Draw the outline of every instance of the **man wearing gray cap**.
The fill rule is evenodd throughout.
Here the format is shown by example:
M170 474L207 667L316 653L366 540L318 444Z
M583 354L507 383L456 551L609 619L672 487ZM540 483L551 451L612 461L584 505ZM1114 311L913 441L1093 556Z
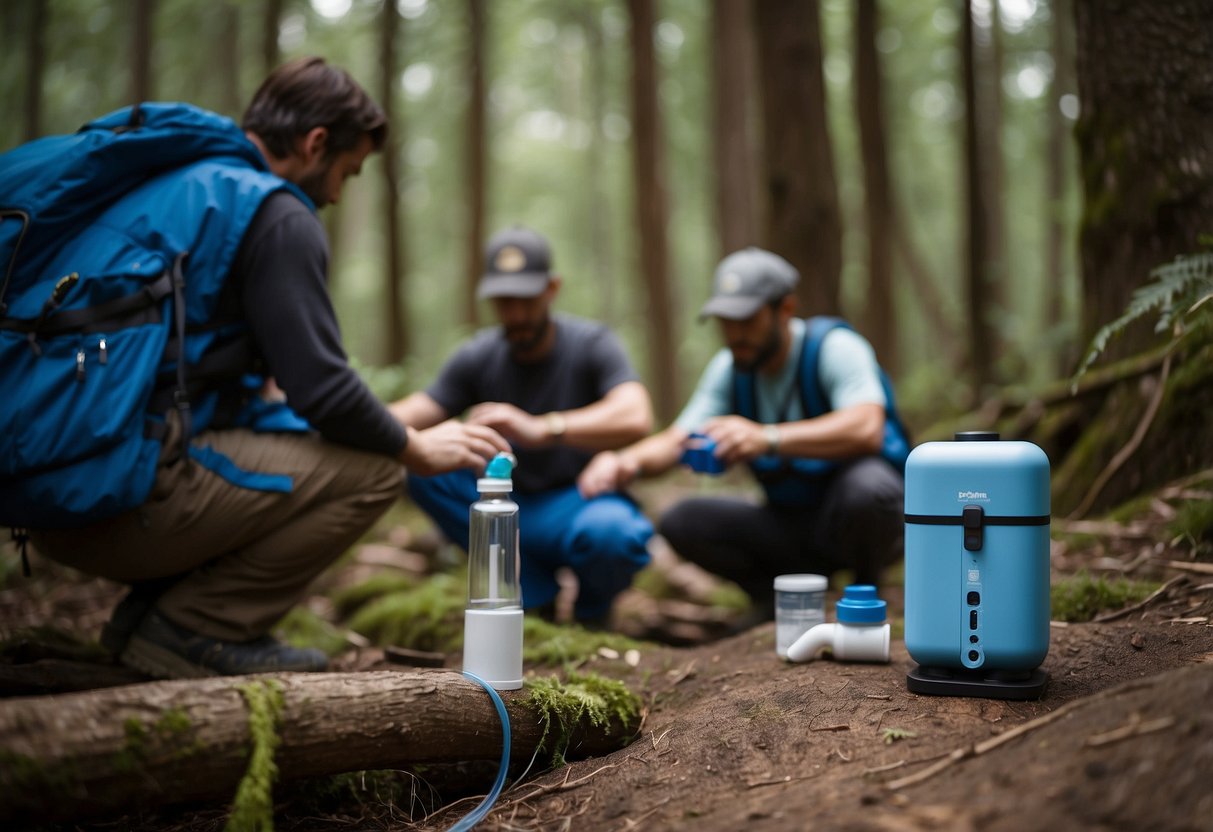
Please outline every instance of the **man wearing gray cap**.
M525 608L551 611L559 588L555 572L568 566L579 580L573 615L577 621L596 628L607 624L613 599L630 585L633 574L648 563L647 542L654 529L633 500L617 492L588 499L579 494L574 481L596 452L618 448L643 437L653 429L651 400L618 339L605 325L565 314L553 314L550 308L561 287L561 278L552 272L548 241L532 230L516 226L498 233L489 242L478 297L490 300L500 325L481 331L456 349L430 387L390 406L395 417L418 430L464 413L467 423L492 427L509 441L519 461L514 474L514 498L520 508L521 583ZM468 506L478 498L471 469L435 477L408 477L409 492L449 538L467 549L469 530Z
M663 516L658 530L678 553L708 570L738 583L753 599L753 621L773 616L773 578L783 573L853 571L855 582L876 584L881 569L900 556L904 465L910 447L894 406L891 388L868 342L838 317L795 318L797 270L782 257L750 247L725 257L715 272L713 291L699 318L716 317L726 346L711 360L690 400L670 427L621 451L599 453L578 479L583 495L597 495L628 486L637 477L659 474L678 464L690 444L705 444L720 467L746 463L766 494L763 505L735 498L697 497L679 502Z

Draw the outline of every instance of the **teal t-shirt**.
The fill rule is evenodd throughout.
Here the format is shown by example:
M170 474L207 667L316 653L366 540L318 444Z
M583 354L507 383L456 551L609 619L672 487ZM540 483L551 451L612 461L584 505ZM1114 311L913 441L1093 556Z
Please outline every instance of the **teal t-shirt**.
M888 404L881 382L879 369L874 352L869 342L855 331L845 327L836 327L826 334L821 345L818 368L819 379L831 410L839 410L860 404L875 403L887 408ZM797 385L797 369L805 338L806 322L795 317L789 323L792 338L787 360L775 374L757 373L756 380L757 414L760 423L777 423L805 419L805 414ZM731 352L724 347L711 360L705 369L693 394L675 421L676 425L689 432L699 430L708 419L733 413L733 361Z

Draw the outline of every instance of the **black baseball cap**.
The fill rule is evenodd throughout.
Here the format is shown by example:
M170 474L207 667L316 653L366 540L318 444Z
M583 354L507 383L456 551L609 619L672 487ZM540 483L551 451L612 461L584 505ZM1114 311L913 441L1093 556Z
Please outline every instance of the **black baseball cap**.
M700 319L713 316L730 320L744 320L750 318L764 305L775 301L794 291L799 279L799 273L785 258L755 247L749 247L724 257L714 273L712 296L700 310Z
M483 299L501 297L534 297L540 295L547 287L551 279L551 256L549 244L543 236L532 230L521 226L514 226L497 233L488 242L485 255L485 272L480 281L477 293L478 298Z

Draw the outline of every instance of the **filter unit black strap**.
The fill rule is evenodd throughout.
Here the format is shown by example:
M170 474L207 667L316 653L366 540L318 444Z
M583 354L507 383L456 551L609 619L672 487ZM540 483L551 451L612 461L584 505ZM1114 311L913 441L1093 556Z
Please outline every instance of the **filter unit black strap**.
M984 515L982 519L984 525L1019 526L1038 526L1049 525L1051 521L1051 515L1030 516L1008 516ZM951 525L958 526L964 526L964 515L928 515L906 514L904 518L905 522L911 524L945 526Z

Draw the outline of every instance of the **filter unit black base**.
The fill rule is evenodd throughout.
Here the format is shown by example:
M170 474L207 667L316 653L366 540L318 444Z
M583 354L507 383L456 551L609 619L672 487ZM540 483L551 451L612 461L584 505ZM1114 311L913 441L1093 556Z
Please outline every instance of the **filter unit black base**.
M907 674L907 686L911 692L927 695L959 696L1017 700L1038 699L1044 694L1048 680L1048 673L1039 668L1025 672L995 671L924 667L919 665Z

